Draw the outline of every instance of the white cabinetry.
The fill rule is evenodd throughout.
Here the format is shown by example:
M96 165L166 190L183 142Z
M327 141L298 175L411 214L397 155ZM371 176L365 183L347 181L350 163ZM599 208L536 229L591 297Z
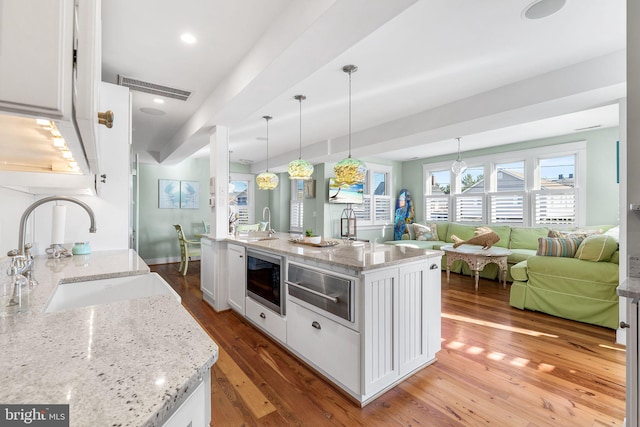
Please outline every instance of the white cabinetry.
M291 302L287 307L287 344L296 352L326 374L355 394L360 394L360 372L359 368L360 356L360 334L338 323L295 303Z
M287 334L287 322L285 318L266 308L247 296L246 298L246 318L273 337L283 343L286 342Z
M244 246L228 243L227 248L228 282L229 290L228 302L232 309L243 315L245 314L246 282L246 251Z
M211 305L215 306L214 288L215 280L215 266L216 258L214 252L213 241L207 238L201 238L201 290L203 294L203 299Z
M639 349L640 333L639 324L640 326L638 298L625 298L628 323L626 340L627 344L626 379L627 388L626 397L626 425L631 427L640 425L640 411L639 404L640 394L639 373L640 375L638 353Z
M4 110L55 118L61 118L71 114L72 77L73 59L73 24L74 0L22 0L22 1L3 1L0 17L2 32L0 39L0 108Z
M440 348L440 259L433 258L419 263L405 264L398 267L367 273L363 277L364 298L363 303L363 370L364 380L363 401L370 399L414 371L435 360L435 354Z
M204 427L209 425L208 420L205 421L206 402L205 383L201 382L200 384L188 397L163 425L163 427L184 427L188 426L193 427Z
M100 174L99 145L97 136L99 89L101 78L101 47L100 0L22 0L0 2L0 99L0 111L15 115L49 119L55 122L57 127L83 173ZM5 137L4 130L0 128L0 138Z

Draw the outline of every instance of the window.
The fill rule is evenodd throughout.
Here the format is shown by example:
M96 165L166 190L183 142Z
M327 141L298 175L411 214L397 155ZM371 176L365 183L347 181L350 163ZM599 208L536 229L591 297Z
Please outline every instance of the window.
M539 177L534 194L534 217L536 225L572 225L576 223L577 203L577 193L575 186L576 154L550 158L540 158L538 161Z
M252 224L254 208L253 191L254 179L253 175L247 174L230 173L229 190L229 216L237 215L237 224Z
M304 224L303 225L304 215L304 180L291 180L290 214L290 232L303 232Z
M460 178L450 172L451 161L422 165L425 179L424 214L426 221L452 221L466 223L506 224L523 226L564 225L570 226L584 224L586 201L584 195L586 191L586 141L572 143L464 159L470 166Z
M463 223L480 223L484 222L484 189L485 185L484 174L484 166L469 167L460 177L456 187L461 190L454 195L455 203L455 221Z
M426 221L449 221L449 195L451 191L451 172L448 170L439 170L430 172L425 188L427 192L425 195L425 204L424 208Z
M490 222L496 224L511 224L524 225L526 208L525 204L526 200L525 181L525 161L515 161L517 162L501 163L495 164L496 191L489 193L488 204L489 202L489 214Z
M352 207L358 219L358 225L372 225L387 224L392 221L391 188L391 166L367 164L367 172L363 188L363 203L360 205L353 205Z

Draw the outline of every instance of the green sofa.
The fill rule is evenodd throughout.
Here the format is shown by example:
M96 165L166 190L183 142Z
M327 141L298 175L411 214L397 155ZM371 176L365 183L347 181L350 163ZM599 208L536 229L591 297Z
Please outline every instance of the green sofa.
M510 305L517 308L538 311L560 317L610 328L617 329L619 324L619 300L616 290L619 280L619 253L617 250L610 260L597 262L572 258L541 256L534 256L513 266L511 270L513 281L510 291Z
M488 226L500 236L500 241L495 244L496 247L508 248L512 253L507 260L509 268L507 280L512 281L510 270L512 266L535 255L538 244L538 237L547 237L549 229L545 227L536 228L504 226ZM434 241L416 240L411 226L408 227L411 232L406 240L388 241L384 243L388 244L412 247L423 249L439 249L443 246L454 243L450 236L455 235L465 241L473 236L478 225L472 225L444 222L436 222L438 239ZM498 276L498 266L494 264L489 264L480 273L479 277L496 280ZM451 272L463 274L472 274L467 264L461 261L456 261L451 267ZM446 269L446 254L442 261L442 268Z
M509 270L507 279L513 282L510 291L510 305L517 308L538 311L560 317L615 329L618 327L618 297L616 293L619 275L618 271L619 253L617 249L604 260L598 261L552 256L537 256L538 237L547 237L549 229L544 227L534 228L499 226L488 226L502 237L495 246L509 248L513 254L508 257ZM452 233L465 240L473 236L476 226L442 222L436 223L438 240L428 241L411 238L404 240L384 242L389 244L429 249L438 249L445 245L453 243ZM498 269L496 264L489 264L479 275L485 278L497 280ZM450 271L465 274L471 274L469 267L463 261L456 261ZM586 227L607 232L613 225ZM442 265L445 269L446 261L443 255Z

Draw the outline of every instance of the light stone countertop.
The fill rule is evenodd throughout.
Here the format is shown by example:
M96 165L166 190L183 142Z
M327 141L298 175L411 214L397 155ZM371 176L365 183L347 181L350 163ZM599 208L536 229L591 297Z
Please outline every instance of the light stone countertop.
M55 260L42 256L35 259L34 275L40 284L30 293L30 310L11 317L0 317L0 346L2 350L0 380L0 404L70 404L70 426L158 426L182 397L192 391L218 358L218 347L175 298L169 295L135 299L50 313L43 312L57 283L126 276L149 273L149 268L133 250L99 252Z
M336 246L324 247L317 247L299 243L292 243L288 240L293 236L288 233L275 233L275 240L256 240L263 234L259 233L240 234L235 236L228 236L227 241L237 243L255 249L261 249L269 252L273 252L288 256L293 256L307 260L341 267L359 273L363 271L376 269L434 257L441 257L444 253L438 250L429 250L379 243L357 242L345 243L338 239L329 239L340 242ZM208 235L203 237L216 239Z
M629 277L621 282L617 289L617 294L620 296L630 298L640 298L640 278L636 277Z

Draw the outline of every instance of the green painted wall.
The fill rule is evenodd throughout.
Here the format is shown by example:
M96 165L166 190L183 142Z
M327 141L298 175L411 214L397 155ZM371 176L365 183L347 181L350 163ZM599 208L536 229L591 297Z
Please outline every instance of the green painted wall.
M619 198L619 186L616 182L616 142L619 138L618 127L590 131L555 137L529 141L464 152L463 157L469 157L484 156L498 153L542 147L587 140L587 225L608 224L618 224L619 220L618 202ZM425 217L421 198L424 193L422 171L422 164L449 160L454 162L456 154L420 159L404 163L402 173L402 180L415 199L416 218L419 222Z
M140 223L138 232L139 242L139 254L145 261L158 262L170 262L180 258L180 252L176 233L173 225L178 223L182 225L186 235L190 237L202 231L202 221L208 218L210 210L208 206L209 158L196 158L186 160L175 166L165 166L149 164L141 164L139 169L140 191L140 207L139 211ZM200 185L200 209L158 209L158 179L168 179L198 181Z

